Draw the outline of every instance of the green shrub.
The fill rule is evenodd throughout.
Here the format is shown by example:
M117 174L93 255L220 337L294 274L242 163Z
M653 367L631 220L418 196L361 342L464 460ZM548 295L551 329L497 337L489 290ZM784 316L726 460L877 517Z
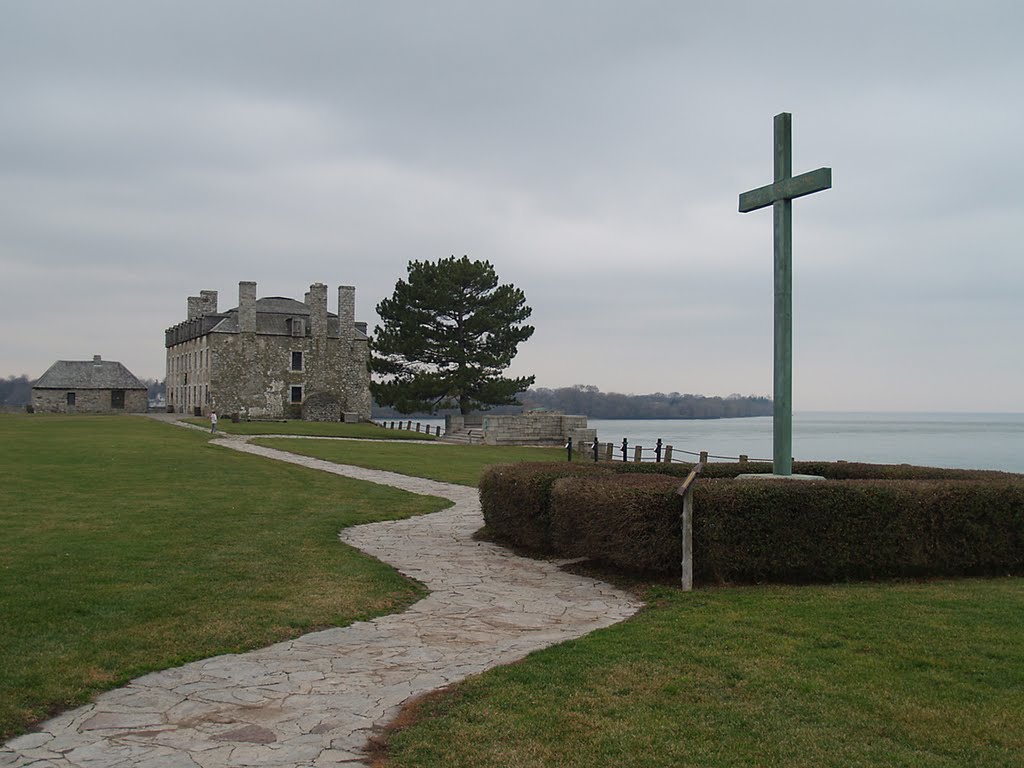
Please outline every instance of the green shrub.
M904 464L896 465L849 462L819 462L793 462L793 473L821 476L831 480L855 479L871 480L986 479L1006 479L1020 476L1000 471L955 469L916 466ZM615 462L601 465L622 473L658 474L686 477L696 464L690 463L650 463ZM714 462L706 464L700 476L706 479L733 478L741 474L772 474L772 463L739 463Z
M525 462L524 463L495 465L486 468L480 480L479 489L481 504L486 525L492 534L509 545L530 549L543 553L552 553L549 516L551 487L557 479L580 474L591 475L607 474L608 470L602 465L577 463Z
M633 572L671 572L680 568L680 522L681 500L676 493L681 481L676 477L648 474L619 474L593 477L563 477L552 484L550 506L551 541L555 551L566 557L587 557Z
M704 582L812 582L870 578L1024 574L1024 477L1005 473L887 465L803 463L794 467L796 472L837 477L900 478L814 482L771 481L733 482L738 465L711 464L694 487L694 578ZM589 557L631 572L678 574L681 500L675 493L689 465L621 464L577 465L545 463L495 467L487 473L480 492L486 521L500 540L570 557Z
M733 483L722 481L697 484L694 497L695 566L704 578L720 581L826 581L890 577L990 575L1024 572L1024 479L938 480L853 481L837 480L820 483L771 482Z

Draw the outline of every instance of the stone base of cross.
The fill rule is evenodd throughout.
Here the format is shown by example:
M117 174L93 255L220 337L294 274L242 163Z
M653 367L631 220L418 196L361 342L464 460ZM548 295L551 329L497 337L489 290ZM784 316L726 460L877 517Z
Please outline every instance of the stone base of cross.
M739 197L739 212L745 213L772 205L774 217L774 288L775 292L774 325L773 458L773 471L776 476L792 476L792 199L831 188L831 168L822 168L793 177L792 171L791 113L780 113L774 117L774 180L772 184L743 193Z

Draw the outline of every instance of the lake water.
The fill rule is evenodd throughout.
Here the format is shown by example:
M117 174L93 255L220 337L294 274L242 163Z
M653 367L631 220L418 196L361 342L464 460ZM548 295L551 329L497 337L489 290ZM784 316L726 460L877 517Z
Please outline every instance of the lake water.
M993 469L1024 473L1024 413L1007 414L847 413L806 412L793 414L793 456L798 460L840 460L947 467ZM772 421L771 417L709 420L589 420L589 425L597 430L599 441L619 444L625 436L632 446L652 448L659 437L666 445L672 445L677 457L682 458L679 451L707 451L712 455L734 457L745 454L752 458L772 459ZM423 419L424 423L443 425L443 420Z

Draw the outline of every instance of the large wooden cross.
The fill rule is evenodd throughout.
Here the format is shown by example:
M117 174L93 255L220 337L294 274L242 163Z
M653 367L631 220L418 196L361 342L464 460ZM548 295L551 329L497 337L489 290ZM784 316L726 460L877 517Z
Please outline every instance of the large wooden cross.
M774 382L773 405L773 474L787 476L792 474L792 199L831 188L831 168L822 168L792 177L791 113L780 113L774 117L774 183L743 193L739 197L739 212L744 213L772 205L774 217Z

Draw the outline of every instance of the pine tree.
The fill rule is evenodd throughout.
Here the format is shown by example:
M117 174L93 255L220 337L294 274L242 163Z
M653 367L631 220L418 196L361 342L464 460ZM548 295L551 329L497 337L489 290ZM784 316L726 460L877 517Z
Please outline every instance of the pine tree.
M511 284L498 285L498 278L490 262L451 257L435 262L413 261L408 264L408 280L398 280L392 297L381 301L376 309L384 325L374 328L372 370L384 379L370 385L378 405L393 406L403 413L434 412L442 408L458 407L463 414L497 405L516 404L516 395L532 385L536 377L505 378L501 376L516 354L518 344L530 338L535 328L521 323L532 314L522 291Z

